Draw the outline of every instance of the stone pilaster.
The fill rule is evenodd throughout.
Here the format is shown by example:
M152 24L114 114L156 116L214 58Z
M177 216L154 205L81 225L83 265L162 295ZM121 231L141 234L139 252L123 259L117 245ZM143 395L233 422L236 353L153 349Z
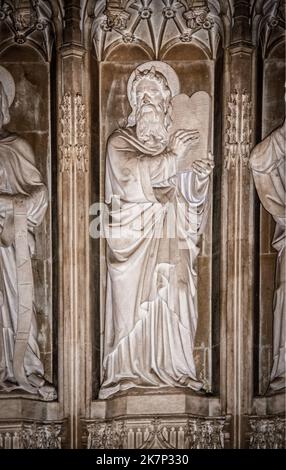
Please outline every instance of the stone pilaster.
M253 379L253 290L254 238L254 189L251 175L248 166L250 151L253 146L255 114L255 54L250 39L249 14L250 2L243 0L237 0L235 4L231 44L225 51L224 90L224 167L222 179L222 220L225 228L222 232L223 300L222 315L222 370L227 371L222 376L222 401L226 400L226 412L233 416L231 433L232 437L231 447L238 448L245 447L242 415L249 412L253 393L252 389Z
M85 402L85 390L91 382L85 376L85 367L86 341L88 302L89 295L88 242L89 175L89 145L88 138L89 121L87 113L87 91L86 84L88 80L86 51L81 43L80 18L80 0L65 1L65 28L63 45L59 52L58 66L59 72L58 82L60 83L58 97L58 142L59 152L58 173L60 257L59 261L60 271L59 289L60 325L59 351L60 357L60 389L59 397L63 404L64 415L69 417L69 440L71 449L77 447L79 442L79 417L84 410Z

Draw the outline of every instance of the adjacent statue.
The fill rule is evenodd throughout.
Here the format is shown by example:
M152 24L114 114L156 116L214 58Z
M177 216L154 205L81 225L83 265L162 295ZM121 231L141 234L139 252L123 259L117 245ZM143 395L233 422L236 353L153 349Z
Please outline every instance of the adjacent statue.
M190 123L194 114L188 103L189 97L179 94L179 82L175 71L167 64L157 61L139 65L129 79L127 93L132 110L125 128L118 129L110 136L107 145L105 194L108 211L105 227L107 242L107 277L102 378L99 398L105 399L119 392L132 389L154 390L178 387L199 391L204 385L197 377L194 356L194 345L197 323L197 271L196 262L199 251L198 242L206 221L210 196L210 178L213 167L212 155L198 150L201 142L206 150L208 146L208 138L192 125L181 127L183 122ZM204 104L211 98L202 92L201 98L192 101L196 109L201 99L203 112ZM206 105L207 114L201 117L201 122L209 122L210 105Z
M37 339L37 325L34 301L33 276L31 258L35 247L34 228L40 225L45 215L48 203L48 193L41 176L35 165L35 161L33 151L27 142L19 137L6 131L3 126L7 125L10 121L9 108L13 101L15 93L15 85L11 74L0 65L0 390L5 393L14 390L24 390L32 394L38 395L45 400L52 400L56 398L55 388L45 380Z
M272 245L277 251L277 255L275 289L273 303L273 362L268 393L277 393L285 389L286 381L285 370L286 372L286 252L286 156L285 148L286 136L286 122L284 119L284 123L254 148L251 155L250 164L259 198L264 207L272 216L276 222L276 226Z

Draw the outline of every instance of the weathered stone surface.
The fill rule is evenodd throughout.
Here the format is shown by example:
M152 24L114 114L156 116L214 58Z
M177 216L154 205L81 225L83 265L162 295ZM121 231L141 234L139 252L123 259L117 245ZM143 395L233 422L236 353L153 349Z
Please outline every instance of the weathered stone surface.
M272 360L273 300L276 253L271 244L275 223L262 207L256 194L248 162L251 149L282 123L285 111L284 93L285 71L285 2L277 0L263 2L240 0L230 2L211 0L199 2L152 0L148 7L143 0L116 2L110 0L86 1L40 0L37 4L37 18L48 23L43 29L26 31L27 15L23 24L13 30L11 20L1 8L6 2L0 2L0 62L15 76L17 93L9 129L25 138L35 151L36 164L48 188L50 203L44 223L36 234L36 252L32 260L41 357L48 379L58 386L58 402L47 403L18 391L0 395L1 445L18 446L22 427L36 422L33 434L46 436L37 445L47 444L47 426L60 425L67 419L65 447L156 446L167 448L222 445L219 420L223 421L224 447L235 447L283 447L280 430L285 429L285 392L264 396L269 384ZM106 286L106 243L104 239L91 239L89 222L97 216L89 208L91 204L104 201L105 149L109 135L124 124L123 120L130 112L126 90L128 77L138 65L153 60L160 60L169 64L180 78L181 92L189 96L199 90L207 91L212 100L211 149L215 158L208 222L199 244L198 271L198 324L194 347L194 358L198 375L211 393L194 396L171 390L149 395L139 391L105 401L97 399L102 380L103 334ZM67 109L71 119L65 119L63 106L71 98ZM187 419L192 420L192 433L186 433ZM248 98L244 108L235 100ZM32 26L38 22L33 18L34 4L31 18ZM129 444L124 432L129 428ZM170 406L170 415L163 417ZM52 447L59 441L54 437Z
M62 444L64 428L62 423L54 423L52 422L43 424L34 422L34 423L24 422L9 424L11 423L4 423L0 422L0 449L62 449Z
M98 421L91 421L84 423L86 427L86 436L84 440L84 445L89 449L221 449L225 448L226 432L225 433L227 419L223 418L200 418L189 415L175 418L165 416L161 417L127 418L122 417L120 420Z

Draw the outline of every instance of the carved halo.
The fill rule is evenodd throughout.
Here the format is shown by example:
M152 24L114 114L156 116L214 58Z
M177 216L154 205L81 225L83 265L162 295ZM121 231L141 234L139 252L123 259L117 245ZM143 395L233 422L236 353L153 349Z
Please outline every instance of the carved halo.
M0 81L2 84L6 95L8 100L9 108L13 102L15 95L15 83L13 78L9 71L2 66L0 64Z
M131 102L131 94L132 84L135 78L136 72L137 70L141 72L145 70L149 70L153 67L165 77L167 81L173 97L180 93L180 86L179 79L176 73L173 68L166 63L159 61L149 61L139 65L132 73L129 78L127 86L127 94L130 104Z

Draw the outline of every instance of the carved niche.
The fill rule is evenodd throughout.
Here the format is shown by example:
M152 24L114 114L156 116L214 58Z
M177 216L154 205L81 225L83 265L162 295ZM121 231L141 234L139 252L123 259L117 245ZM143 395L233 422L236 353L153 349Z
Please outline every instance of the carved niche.
M198 1L186 0L142 0L108 1L100 0L95 7L95 20L93 28L94 36L94 43L98 59L103 60L111 43L140 44L153 53L156 59L165 51L176 42L187 43L193 41L197 41L210 51L210 55L215 58L220 38L225 36L222 18L224 13L219 3L214 0L202 0Z
M262 52L262 56L266 57L269 52L272 48L279 40L279 39L285 35L285 0L267 0L262 2L254 2L254 5L252 15L252 28L253 42L257 45L261 44Z
M214 97L214 60L217 56L219 43L225 41L222 17L222 12L217 2L197 2L193 5L191 2L159 1L144 2L139 0L122 2L98 2L94 10L93 37L94 46L100 70L99 93L100 97L100 144L92 151L101 153L100 162L97 172L100 178L100 200L104 200L104 184L105 150L108 138L116 128L126 126L125 118L131 113L126 94L127 79L139 63L147 62L149 58L163 57L173 67L182 82L182 93L191 96L198 91L203 91ZM198 260L199 268L199 319L196 343L194 348L199 380L203 382L205 390L212 391L214 386L214 375L212 369L212 340L208 330L213 306L209 296L211 291L212 235L212 223L210 218L203 236L201 255ZM105 298L106 265L100 264L101 299ZM175 59L178 47L187 52L186 59L179 61ZM97 246L98 254L103 260L105 250L104 241L100 241ZM104 325L104 315L102 307L100 323ZM96 142L97 135L93 135L92 142ZM189 23L184 15L188 13ZM184 44L191 39L192 44ZM101 344L98 337L96 343ZM194 19L190 20L191 16L191 11ZM207 297L204 292L210 293ZM187 79L191 76L192 80Z
M56 187L55 179L52 175L52 159L54 166L56 155L52 154L52 132L55 116L50 114L53 105L55 88L50 86L53 75L52 47L55 41L54 26L51 21L52 15L51 2L33 1L14 2L8 0L0 2L0 49L1 65L10 72L15 82L15 99L10 108L11 119L6 130L21 137L32 149L35 156L35 166L42 176L43 183L47 189L47 209L41 224L34 228L35 245L31 259L34 283L34 304L38 329L37 340L39 345L41 358L47 380L52 383L56 381L56 363L53 351L55 338L52 331L56 331L53 314L57 301L54 297L53 283L56 279L53 262L55 253L52 253L52 247L56 250L56 242L54 238L52 221L56 216L52 202L56 198L56 194L51 195ZM10 392L12 398L14 393Z
M52 9L49 1L37 0L24 0L20 1L4 0L0 4L0 23L5 24L6 28L5 36L7 42L7 36L10 37L10 43L15 43L18 45L22 45L29 44L34 46L46 56L49 61L51 57L52 46L54 41L54 27L51 19L52 17ZM0 39L2 35L0 32Z

